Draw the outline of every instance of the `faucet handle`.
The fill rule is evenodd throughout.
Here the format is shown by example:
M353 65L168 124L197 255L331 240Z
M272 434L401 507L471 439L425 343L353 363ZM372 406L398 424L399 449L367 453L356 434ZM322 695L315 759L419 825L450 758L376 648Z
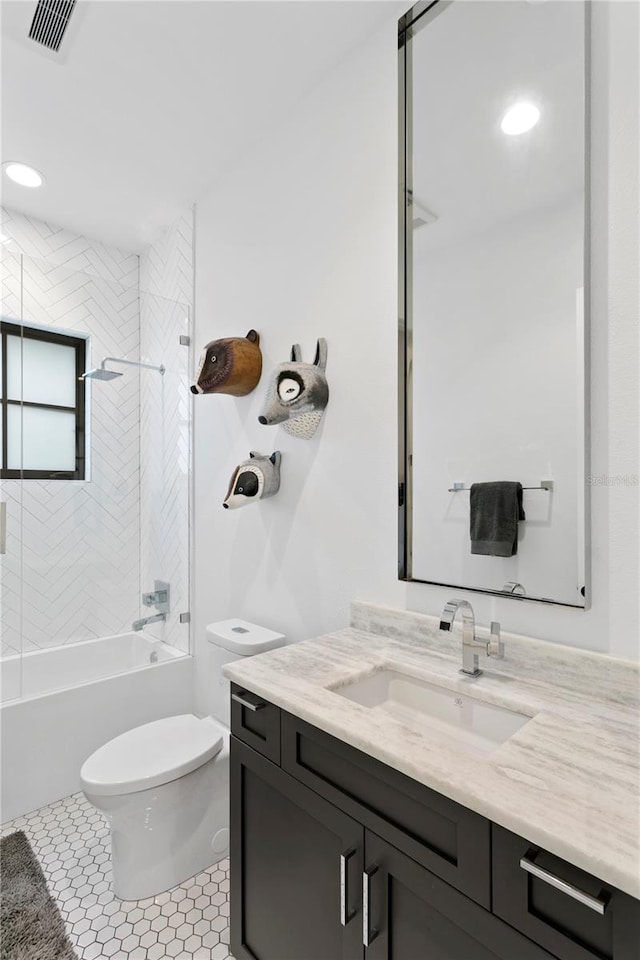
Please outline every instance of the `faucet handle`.
M490 637L487 643L487 656L499 659L503 659L505 650L504 643L501 638L500 629L500 623L496 621L492 621L490 627Z

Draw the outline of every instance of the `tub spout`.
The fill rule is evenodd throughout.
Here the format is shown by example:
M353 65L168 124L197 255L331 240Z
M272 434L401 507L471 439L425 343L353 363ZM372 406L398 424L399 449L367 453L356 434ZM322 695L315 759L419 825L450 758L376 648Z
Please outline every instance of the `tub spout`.
M159 613L155 615L137 620L132 623L132 630L137 632L142 630L144 626L160 621L165 622L166 620L166 613Z

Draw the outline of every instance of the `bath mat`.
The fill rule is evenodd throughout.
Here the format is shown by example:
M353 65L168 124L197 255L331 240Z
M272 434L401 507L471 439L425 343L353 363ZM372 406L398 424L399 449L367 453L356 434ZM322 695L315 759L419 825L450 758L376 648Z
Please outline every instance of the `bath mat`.
M0 960L78 960L66 935L62 918L54 901L49 893L44 875L26 836L21 830L0 839Z

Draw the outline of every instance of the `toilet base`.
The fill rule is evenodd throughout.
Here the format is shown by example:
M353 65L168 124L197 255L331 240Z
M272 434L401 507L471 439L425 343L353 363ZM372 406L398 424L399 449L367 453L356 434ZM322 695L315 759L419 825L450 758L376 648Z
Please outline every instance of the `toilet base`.
M86 798L107 818L111 831L113 890L116 897L125 900L136 900L148 898L180 884L228 855L229 795L229 738L227 733L221 751L204 765L184 776L160 786L132 794L111 796L95 796L85 791Z

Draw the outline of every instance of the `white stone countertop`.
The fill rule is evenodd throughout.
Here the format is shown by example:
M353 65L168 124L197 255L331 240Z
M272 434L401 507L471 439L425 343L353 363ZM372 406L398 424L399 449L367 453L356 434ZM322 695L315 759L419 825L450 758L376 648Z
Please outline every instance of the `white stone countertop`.
M455 636L441 640L430 625L426 639L417 635L391 636L351 628L228 664L223 670L228 678L285 710L628 893L640 899L640 796L639 717L635 699L638 675L632 664L614 660L617 691L598 687L598 674L607 669L608 658L552 644L507 637L505 662L479 657L484 674L472 682L459 675L461 641ZM416 730L377 708L364 707L331 690L384 667L399 669L419 678L532 717L518 732L488 755L475 755L441 730ZM539 667L524 679L515 667L541 646L555 648L546 672Z

